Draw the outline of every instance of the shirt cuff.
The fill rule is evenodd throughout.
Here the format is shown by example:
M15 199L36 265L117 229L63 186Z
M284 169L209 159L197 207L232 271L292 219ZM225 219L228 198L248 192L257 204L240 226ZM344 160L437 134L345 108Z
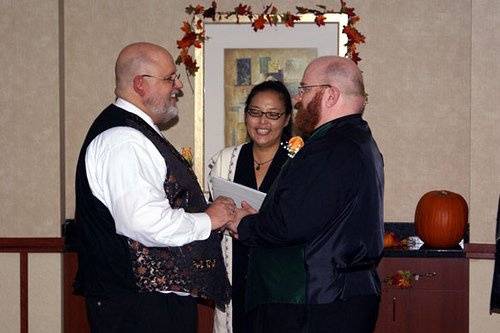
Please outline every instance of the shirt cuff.
M211 221L209 216L205 213L193 213L192 216L193 216L195 220L194 227L194 240L203 240L207 239L210 235L211 231Z

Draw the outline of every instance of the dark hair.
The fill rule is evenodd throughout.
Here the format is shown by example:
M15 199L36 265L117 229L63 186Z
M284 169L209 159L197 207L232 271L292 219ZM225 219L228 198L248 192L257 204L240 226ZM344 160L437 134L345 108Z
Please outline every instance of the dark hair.
M254 86L251 91L247 97L245 104L245 113L247 113L250 104L252 100L258 93L270 91L275 92L279 95L279 98L283 101L285 108L285 116L291 115L288 124L283 129L282 140L287 141L291 137L292 133L292 113L293 109L291 97L289 91L283 83L279 81L269 80L261 83Z

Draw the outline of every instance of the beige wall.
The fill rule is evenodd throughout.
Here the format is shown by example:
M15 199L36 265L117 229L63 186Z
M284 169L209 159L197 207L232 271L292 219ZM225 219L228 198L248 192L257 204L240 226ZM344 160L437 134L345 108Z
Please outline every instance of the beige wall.
M0 237L45 236L58 235L61 215L60 208L60 182L65 180L60 177L60 166L59 124L60 114L59 103L58 30L58 4L56 0L48 1L10 1L0 0L0 38L2 49L0 59L0 76L2 80L2 89L0 89L0 155L2 159L0 171Z
M471 241L491 244L494 240L494 223L500 186L499 133L499 112L497 107L500 48L499 37L495 30L499 26L500 2L493 0L423 0L417 1L349 0L362 19L357 28L367 36L367 43L360 48L367 89L370 96L366 114L385 157L386 169L385 221L412 221L415 207L420 196L429 190L444 188L461 193L470 205ZM0 170L0 237L30 236L35 237L58 236L61 219L73 217L74 199L73 183L76 160L81 142L91 121L101 109L113 100L113 65L117 54L124 45L133 41L146 40L158 43L177 53L175 40L181 37L179 28L187 2L158 0L88 1L73 0L59 1L18 1L0 0L0 38L1 42L0 73L4 83L0 93L0 152L2 159ZM471 263L471 332L497 332L499 327L499 315L490 317L486 312L492 262L477 261ZM55 307L48 311L35 301L29 312L35 322L52 317L49 327L57 331L60 312L56 305L59 295L52 293L54 286L42 277L45 273L37 267L29 278L43 286L35 296L44 297ZM181 71L186 86L179 123L166 133L175 146L193 146L193 96ZM1 272L1 284L19 279L11 255L0 255L0 265L7 268ZM59 270L58 260L50 256L36 259L51 266L51 277ZM295 1L273 1L282 10L293 10ZM239 2L219 1L219 8L232 8ZM262 1L245 1L256 9L262 5ZM0 310L0 322L13 317ZM305 6L314 6L318 1L302 1ZM323 1L337 8L337 1ZM15 291L8 290L9 298L15 297ZM64 54L63 62L58 58L60 51Z
M481 243L494 243L496 212L495 208L498 203L500 186L500 125L500 115L497 100L500 95L500 84L498 79L500 75L499 61L500 57L500 35L495 31L499 25L500 2L495 0L472 1L471 80L471 94L470 131L471 151L470 166L471 170L470 179L470 207L471 241ZM470 332L498 332L500 328L500 314L489 315L489 302L491 289L493 269L493 261L470 260Z

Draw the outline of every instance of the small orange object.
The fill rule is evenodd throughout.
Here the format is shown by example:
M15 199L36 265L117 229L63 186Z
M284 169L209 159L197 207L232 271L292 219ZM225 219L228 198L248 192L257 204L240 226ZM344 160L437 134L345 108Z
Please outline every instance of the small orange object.
M289 149L298 151L298 150L304 146L304 142L302 138L299 136L295 136L289 139L288 145Z
M181 150L181 154L191 167L193 164L193 156L191 147L182 147Z
M385 232L384 235L384 248L395 247L402 245L400 241L394 232Z

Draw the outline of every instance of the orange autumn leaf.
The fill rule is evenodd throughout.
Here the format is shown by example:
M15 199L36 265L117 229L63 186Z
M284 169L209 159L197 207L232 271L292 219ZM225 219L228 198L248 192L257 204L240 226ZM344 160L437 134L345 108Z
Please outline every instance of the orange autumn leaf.
M193 32L187 32L182 39L177 41L177 47L180 49L188 48L193 45L197 42L196 38L196 34Z
M237 6L239 7L235 7L235 11L236 15L242 15L242 16L246 15L251 11L251 7L247 5L242 5L241 3Z
M354 16L350 18L349 19L348 21L349 25L352 25L356 23L360 20L360 17L358 16Z
M194 11L194 12L196 15L201 14L204 10L204 6L198 4L195 8Z
M319 15L315 16L315 23L319 26L323 26L325 25L325 21L326 17L325 16L321 14L322 15Z
M183 25L182 25L180 30L184 32L184 33L188 33L192 31L191 26L187 21L183 21Z
M185 60L184 59L188 54L188 50L187 48L183 48L180 53L178 57L178 60L179 58L181 62Z
M213 18L211 19L215 21L216 13L217 3L214 1L213 0L211 7L207 9L203 12L203 17L206 18Z
M195 59L194 61L190 55L187 55L184 59L183 63L184 63L185 66L188 73L189 74L193 76L197 72L199 68L197 65L197 63Z
M341 4L341 8L340 12L342 13L346 13L347 14L349 18L355 16L356 14L354 12L354 8L350 7L347 7L346 1L340 0Z
M195 14L193 15L198 15L202 13L204 9L205 8L201 5L196 5L198 6L194 7L191 5L189 5L189 6L185 8L185 12L190 15Z
M400 271L402 270L398 271L393 275L390 275L385 278L384 281L387 285L392 286L403 289L406 289L411 288L414 275L409 271Z
M286 27L294 27L294 25L295 21L299 21L300 19L301 18L297 16L292 14L289 12L287 12L283 17L284 22Z
M351 51L351 58L350 56L351 60L355 63L358 64L358 63L361 59L358 52L353 51L352 53Z
M264 16L262 15L260 15L257 19L252 22L252 26L255 32L256 31L264 29L266 22L267 22Z
M347 25L348 26L344 26L343 31L348 37L350 45L351 44L355 44L364 43L365 41L365 36L364 36L356 29L352 27Z

